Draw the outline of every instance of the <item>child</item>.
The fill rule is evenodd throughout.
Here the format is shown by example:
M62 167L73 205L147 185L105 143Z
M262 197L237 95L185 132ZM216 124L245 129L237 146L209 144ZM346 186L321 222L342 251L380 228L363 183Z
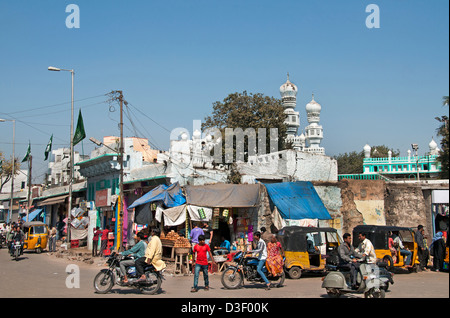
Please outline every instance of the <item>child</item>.
M190 292L198 292L198 281L200 270L202 270L205 283L205 290L208 291L209 289L208 268L208 264L207 255L209 255L211 260L214 265L215 263L211 251L210 247L205 243L205 236L201 234L198 238L198 244L195 245L193 251L193 263L195 263L194 285Z

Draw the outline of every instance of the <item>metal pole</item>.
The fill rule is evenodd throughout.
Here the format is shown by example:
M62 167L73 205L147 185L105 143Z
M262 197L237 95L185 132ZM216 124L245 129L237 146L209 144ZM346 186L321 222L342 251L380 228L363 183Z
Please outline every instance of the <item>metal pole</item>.
M72 207L72 194L73 172L73 126L74 120L73 122L74 114L74 69L70 70L71 74L71 114L70 137L70 161L69 184L69 197L68 201L67 222L67 247L70 248L71 244L69 244L70 240L70 214Z
M117 247L122 251L123 239L123 209L124 203L123 180L123 159L124 155L123 134L123 96L122 91L119 91L120 95L119 97L120 103L120 141L119 150L120 172L119 191L120 201L119 199L120 205L117 207L121 210L118 210L118 233L119 239L118 237Z
M12 156L12 167L11 186L11 195L10 199L9 218L9 222L12 223L12 219L13 205L14 185L15 167L15 120L11 120L13 121L13 137Z

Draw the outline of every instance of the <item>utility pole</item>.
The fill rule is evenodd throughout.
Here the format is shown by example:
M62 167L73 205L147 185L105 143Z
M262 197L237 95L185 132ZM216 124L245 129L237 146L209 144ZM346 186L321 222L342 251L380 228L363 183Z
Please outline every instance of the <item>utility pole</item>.
M119 188L118 210L116 223L117 221L116 250L123 250L123 214L124 198L123 181L124 173L123 169L124 153L123 130L123 103L126 102L123 98L123 92L120 90L110 92L111 97L110 101L119 101L120 109L120 121L119 125L120 129L120 135L118 156L118 160L120 165Z
M28 167L29 165L28 174L28 188L27 203L28 207L27 208L26 222L29 222L29 214L31 206L31 192L32 184L31 186L32 174L32 155L30 154L28 161Z
M123 210L124 202L123 179L124 174L123 169L124 148L123 139L123 96L122 91L118 91L120 95L119 94L120 110L120 134L119 157L120 168L119 191L119 195L118 218L118 239L117 246L118 250L122 250L123 246ZM119 240L120 237L120 242Z

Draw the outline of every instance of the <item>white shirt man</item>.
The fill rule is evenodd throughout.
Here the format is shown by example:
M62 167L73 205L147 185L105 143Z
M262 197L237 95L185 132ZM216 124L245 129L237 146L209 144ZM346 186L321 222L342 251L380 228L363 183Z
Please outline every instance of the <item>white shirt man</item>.
M367 257L367 262L370 263L376 263L377 258L376 255L374 247L370 240L367 239L365 233L359 233L359 238L361 242L358 247L355 251L362 254Z

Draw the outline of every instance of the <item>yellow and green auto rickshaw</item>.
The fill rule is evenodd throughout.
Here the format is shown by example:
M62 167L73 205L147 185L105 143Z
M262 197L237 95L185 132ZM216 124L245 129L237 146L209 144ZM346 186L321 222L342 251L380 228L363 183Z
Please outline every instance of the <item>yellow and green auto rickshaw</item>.
M40 253L46 248L48 240L48 235L49 231L47 226L44 222L33 221L31 222L27 222L23 223L23 231L25 235L24 244L24 250L35 250L37 254Z
M283 227L278 233L277 237L283 247L285 254L285 268L291 279L297 279L301 277L303 271L318 272L327 270L327 264L332 265L337 265L339 260L337 249L340 244L342 244L342 240L338 234L336 229L332 228L306 227L294 226Z
M358 225L353 230L353 246L356 248L359 244L358 233L366 233L366 238L371 241L375 249L376 257L387 264L387 268L390 272L395 268L404 268L411 272L417 270L419 262L418 259L418 246L414 238L414 233L413 229L406 227L389 226L367 225ZM408 249L411 253L411 262L409 266L406 265L406 256L402 255L398 246L394 246L396 250L395 257L393 257L392 252L389 247L389 237L391 233L399 236L399 237L403 244L404 249Z

